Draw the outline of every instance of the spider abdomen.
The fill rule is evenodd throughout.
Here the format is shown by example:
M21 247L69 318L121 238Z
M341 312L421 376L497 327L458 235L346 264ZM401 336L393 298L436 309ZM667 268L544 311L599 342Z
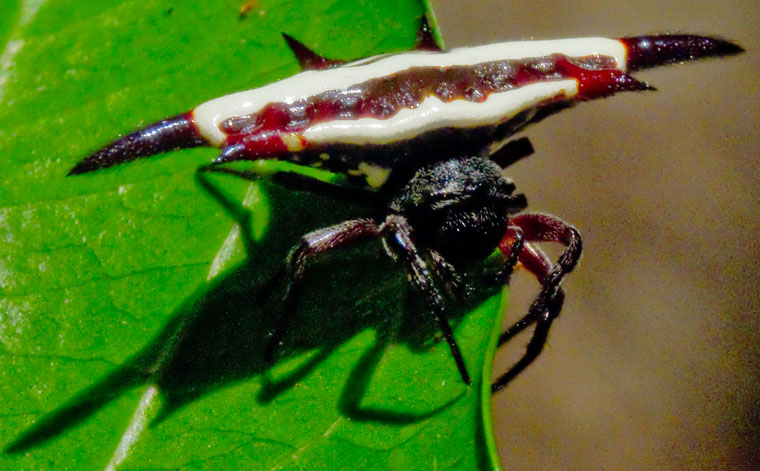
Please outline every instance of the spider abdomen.
M188 112L127 135L88 156L71 170L70 174L83 173L178 148L208 145L224 149L215 164L237 160L278 159L343 173L360 186L376 189L384 187L398 167L422 165L427 156L448 151L465 155L487 155L524 126L575 103L627 91L646 90L652 88L628 75L629 71L671 62L740 52L742 48L722 40L690 35L663 35L616 39L593 38L499 43L447 51L419 51L381 55L349 63L323 58L288 36L284 36L305 71L269 85L213 99Z

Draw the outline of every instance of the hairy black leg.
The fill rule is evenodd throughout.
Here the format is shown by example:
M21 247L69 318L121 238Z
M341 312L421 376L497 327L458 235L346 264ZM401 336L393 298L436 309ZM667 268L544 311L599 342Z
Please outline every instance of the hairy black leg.
M378 224L372 219L364 218L345 221L338 224L317 230L303 236L299 244L292 249L287 257L283 268L287 277L287 284L281 313L269 344L265 353L267 360L272 361L276 350L284 337L289 321L293 313L308 259L327 251L357 242L370 237L377 237L380 233Z
M492 393L501 389L518 375L539 356L545 345L551 323L560 313L565 297L562 287L558 285L556 293L548 303L546 310L542 312L538 308L534 308L535 300L528 313L500 335L499 344L500 347L516 335L535 322L537 326L522 358L504 374L492 384ZM541 269L531 270L539 279L543 279L550 274L553 267L550 261L542 251L528 242L520 261L527 267L534 267L540 265Z
M550 271L553 266L552 262L549 258L540 248L529 242L526 242L518 256L519 263L528 271L535 276L538 281L543 285L543 281ZM536 321L534 313L528 312L525 316L516 322L502 333L499 338L498 344L499 348L516 335ZM564 290L560 287L558 291L558 296L564 300Z
M553 268L552 262L539 248L530 243L525 243L519 257L521 264L537 277L542 284L542 289L535 301L531 305L527 314L507 329L500 335L498 344L499 348L512 338L536 322L535 330L523 356L505 373L492 384L492 392L499 391L517 376L539 356L545 344L551 322L558 316L564 301L564 292L561 286L557 287L556 293L552 298L547 309L542 311L537 302L539 298L546 295L544 281Z
M470 294L469 287L461 275L457 271L455 267L450 263L438 252L429 248L428 253L434 273L444 282L444 285L449 293L455 295L461 302L466 302Z
M439 327L447 341L464 383L470 385L471 381L460 350L453 335L453 332L445 312L442 296L434 285L432 277L427 265L421 257L418 249L412 239L412 230L405 218L399 215L389 215L382 227L383 239L391 250L398 250L409 268L411 272L411 280L421 292Z
M530 306L528 314L500 336L499 346L532 323L536 322L536 327L524 355L515 365L492 384L492 391L495 392L501 389L536 359L543 349L551 323L559 314L564 300L564 294L560 285L563 277L574 269L582 253L582 243L580 235L575 228L555 217L543 214L524 214L512 219L511 224L521 229L527 242L558 242L567 247L554 266L541 251L530 244L526 243L520 254L520 262L540 279L542 286L541 291Z
M536 326L530 341L526 348L525 354L505 373L492 383L491 388L492 393L498 392L502 389L517 376L539 356L545 345L553 318L552 313L546 312L537 319Z
M532 241L553 241L563 243L569 248L568 238L572 236L569 232L573 228L557 218L542 214L528 214L515 217L513 221L522 225L528 233L525 237ZM542 285L547 284L547 278L550 274L553 266L552 262L540 248L529 242L524 244L524 248L519 255L519 261L529 272L533 274ZM503 345L507 340L521 331L537 319L529 313L503 333L500 337L499 346ZM511 240L512 235L508 232L500 245L500 249L507 254ZM564 292L559 286L556 297L561 298L559 305L564 299ZM574 256L575 264L580 256L580 246ZM577 237L579 243L581 238Z
M503 146L492 153L489 157L489 159L495 162L503 169L508 167L520 160L534 154L534 149L530 141L527 137L523 137L508 142Z

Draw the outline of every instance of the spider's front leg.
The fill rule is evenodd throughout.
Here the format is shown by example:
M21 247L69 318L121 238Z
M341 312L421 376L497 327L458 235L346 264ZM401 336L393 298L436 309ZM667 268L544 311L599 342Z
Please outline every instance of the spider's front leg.
M564 299L564 292L561 286L562 278L574 269L581 255L582 249L582 241L579 233L574 227L553 216L533 213L515 216L510 222L510 229L499 246L500 250L512 260L516 259L529 271L534 274L541 284L541 290L530 306L528 314L514 324L501 335L499 341L499 347L530 325L535 322L537 326L522 358L492 384L492 392L499 391L539 356L545 344L552 321L559 315ZM549 258L532 242L559 242L567 247L556 263L552 264ZM521 247L515 241L525 239ZM514 251L519 247L519 252Z
M434 284L431 272L421 255L419 250L413 241L411 227L404 217L399 215L389 215L382 228L385 243L391 255L398 255L410 269L411 280L424 296L428 308L432 311L434 318L447 341L463 381L467 386L472 384L462 355L454 336L445 311L443 298ZM439 266L438 270L449 271L448 275L459 279L449 264Z
M451 351L463 380L468 386L472 383L445 312L442 297L434 285L431 273L412 240L412 229L402 216L390 215L382 225L369 218L353 219L328 227L314 231L302 237L300 243L293 248L286 259L284 269L288 280L281 313L265 354L268 360L272 361L277 348L281 343L295 308L295 301L298 296L308 260L324 252L356 243L364 239L382 236L392 256L400 256L410 269L412 281L421 291L450 347Z
M375 220L368 218L357 218L311 232L302 237L300 242L290 252L285 261L284 271L287 279L286 291L283 297L283 307L271 339L265 353L267 360L271 362L283 338L295 307L295 301L298 297L300 289L300 284L304 277L307 261L320 254L337 248L356 243L367 238L376 237L380 234L380 228Z

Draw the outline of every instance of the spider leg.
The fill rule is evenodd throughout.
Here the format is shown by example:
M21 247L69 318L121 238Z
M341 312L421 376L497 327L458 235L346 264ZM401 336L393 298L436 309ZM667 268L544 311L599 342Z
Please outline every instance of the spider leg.
M548 274L553 265L551 261L540 248L531 243L525 243L524 247L519 255L519 262L541 282ZM500 334L498 345L499 347L503 345L537 320L530 312ZM564 289L560 286L558 289L555 301L552 305L558 315L565 297Z
M548 310L545 314L546 322L539 322L522 358L492 384L492 393L501 389L518 375L531 363L537 358L543 349L547 338L549 325L559 315L564 301L565 295L563 288L559 286L554 297L549 304ZM547 276L553 265L546 255L537 247L530 243L526 243L520 257L520 263L526 267L533 267L528 269L540 280ZM500 347L541 318L541 312L535 309L530 309L526 315L500 334L498 346Z
M469 287L463 278L452 264L445 259L438 251L429 248L428 253L434 273L442 280L447 291L457 297L461 302L466 302L469 297L470 293Z
M563 277L574 269L582 253L582 243L580 235L574 227L555 217L544 214L534 213L519 215L512 219L510 224L521 229L526 241L518 257L519 261L541 281L541 290L531 305L528 314L517 322L500 336L499 347L535 321L536 327L523 357L492 384L492 393L500 390L539 356L545 344L552 321L558 316L564 301L564 293L560 285ZM567 247L556 263L552 264L546 255L530 242L560 242ZM505 253L513 244L509 232L500 245L500 249ZM509 256L514 256L510 251Z
M305 271L307 261L311 258L329 250L355 243L370 237L377 237L380 233L380 228L375 220L367 218L360 218L347 221L311 232L303 236L299 244L292 248L285 261L284 271L287 277L287 283L286 290L283 296L283 307L268 346L265 352L265 358L271 362L277 349L281 343L293 312Z
M446 315L442 296L434 285L430 270L420 255L419 250L412 240L412 230L406 219L399 215L389 215L381 228L386 245L390 250L397 249L411 271L411 280L422 293L429 308L432 312L439 327L447 341L463 381L468 387L471 382L463 357L454 337L453 332Z
M495 162L504 169L512 165L518 161L531 155L534 153L534 149L530 140L526 137L522 137L508 142L503 146L492 153L488 158Z
M508 226L506 235L503 240L502 243L508 252L507 259L503 268L496 274L495 281L500 287L508 283L512 273L519 260L519 256L523 252L523 248L525 244L524 235L522 231L519 227L512 225ZM509 245L505 245L505 241L509 241Z

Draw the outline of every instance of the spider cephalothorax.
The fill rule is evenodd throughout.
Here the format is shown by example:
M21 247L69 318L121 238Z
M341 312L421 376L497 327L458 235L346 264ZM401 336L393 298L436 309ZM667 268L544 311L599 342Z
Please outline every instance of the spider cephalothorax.
M454 158L421 167L397 196L390 201L389 208L392 213L404 216L416 230L417 238L455 264L470 262L481 259L493 252L505 233L509 216L525 208L527 204L524 195L512 195L515 187L511 180L502 175L502 169L495 162L477 157Z

